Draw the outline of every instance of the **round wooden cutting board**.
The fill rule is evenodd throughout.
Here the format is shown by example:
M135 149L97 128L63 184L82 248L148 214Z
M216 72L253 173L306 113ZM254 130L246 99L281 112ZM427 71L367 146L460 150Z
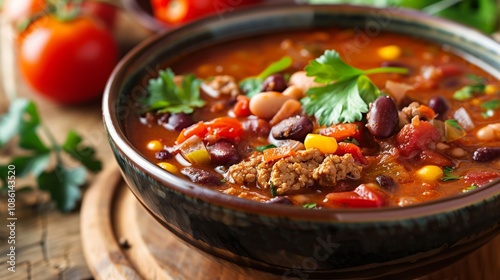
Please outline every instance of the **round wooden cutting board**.
M103 172L96 182L86 193L82 208L81 227L84 253L89 267L96 279L148 279L207 280L211 279L228 280L238 280L249 279L245 275L241 275L202 255L186 245L175 236L162 227L139 203L126 186L115 164ZM454 265L419 279L424 280L500 279L500 235L492 241ZM283 279L278 275L275 279Z

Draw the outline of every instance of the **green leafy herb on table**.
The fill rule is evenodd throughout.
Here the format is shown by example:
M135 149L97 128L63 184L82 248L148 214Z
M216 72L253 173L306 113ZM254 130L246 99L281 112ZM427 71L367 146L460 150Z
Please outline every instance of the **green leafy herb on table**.
M148 95L140 101L145 108L145 111L157 111L163 113L184 113L189 114L193 112L194 108L205 106L205 101L201 100L199 92L201 81L193 75L187 75L183 76L179 86L174 82L175 75L173 71L169 67L168 69L159 71L159 76L155 79L149 79Z
M265 79L269 76L276 73L283 71L292 65L292 58L286 56L271 64L261 72L258 76L254 77L250 77L242 80L239 84L240 88L245 92L248 97L252 97L256 94L262 91L262 84Z
M407 74L409 69L394 67L383 67L366 70L362 70L346 64L335 50L327 50L323 55L316 59L311 61L305 69L308 76L314 76L317 83L326 84L323 86L311 88L306 92L306 96L301 101L305 111L309 115L314 115L318 121L318 124L327 126L339 123L349 123L362 120L362 114L367 112L369 103L375 100L379 94L379 90L366 75L381 73L396 73Z
M81 198L80 186L85 183L87 175L86 169L93 172L101 171L102 163L96 159L94 148L82 145L80 136L74 131L69 132L64 145L59 145L45 125L41 122L36 105L31 101L24 99L15 99L12 103L8 112L0 117L0 148L17 138L19 147L23 155L14 156L8 164L0 165L0 179L2 183L1 190L5 190L7 186L8 165L14 165L16 169L16 178L22 178L32 174L36 179L39 189L48 191L59 210L66 212L75 208L77 201ZM63 160L62 155L63 151L85 167L68 167ZM49 146L42 140L41 135L48 139ZM55 167L51 165L51 158L55 158Z
M497 0L408 0L307 0L312 4L328 4L343 3L367 5L371 5L381 7L399 7L417 9L429 14L453 20L470 26L478 29L486 33L491 33L498 29L499 7Z

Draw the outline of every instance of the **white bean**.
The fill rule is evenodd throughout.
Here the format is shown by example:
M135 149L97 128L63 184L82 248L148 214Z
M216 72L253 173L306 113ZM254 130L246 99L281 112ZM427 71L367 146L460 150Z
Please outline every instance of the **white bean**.
M302 107L300 102L294 99L290 99L285 101L279 110L273 117L270 122L271 125L275 125L283 120L293 116L294 115L298 112L301 108Z
M304 91L298 87L294 85L290 85L292 86L289 86L284 90L282 94L286 96L288 96L297 100L302 99L300 98L304 97Z
M491 141L500 140L500 123L496 123L494 124L489 124L484 127L480 129L476 132L476 136L479 140L486 141Z
M254 96L250 99L249 108L251 113L256 116L260 118L266 119L270 119L279 111L282 106L287 100L291 99L290 97L286 96L279 92L270 91L266 92L259 93Z
M314 77L308 76L307 76L305 71L297 71L290 76L289 83L290 85L294 85L301 89L304 93L310 88L320 86L320 84L319 84L314 81Z

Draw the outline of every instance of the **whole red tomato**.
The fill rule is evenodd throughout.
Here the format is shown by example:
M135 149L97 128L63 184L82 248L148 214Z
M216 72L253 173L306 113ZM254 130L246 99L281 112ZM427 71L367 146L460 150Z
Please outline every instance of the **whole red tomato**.
M224 17L224 13L229 12L241 7L261 2L261 0L233 0L229 1L217 0L218 1L210 0L150 0L154 16L159 20L169 24L176 24L185 23L204 16L212 14L217 14Z
M99 22L89 17L82 16L66 21L62 21L52 15L48 15L41 18L30 25L19 37L19 51L18 58L21 72L26 81L40 94L56 102L64 104L76 104L93 100L100 96L108 78L117 61L118 55L117 45L111 33Z

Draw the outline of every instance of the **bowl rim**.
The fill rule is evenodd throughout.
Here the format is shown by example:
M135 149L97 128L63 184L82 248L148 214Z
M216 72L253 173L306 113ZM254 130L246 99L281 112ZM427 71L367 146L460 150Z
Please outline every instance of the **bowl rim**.
M456 212L468 206L479 205L495 199L500 199L500 180L494 181L473 191L410 206L357 209L347 208L323 209L310 209L258 202L237 197L219 192L166 172L145 158L128 140L117 116L117 111L114 105L120 93L119 89L125 78L126 69L143 53L169 36L200 26L206 25L218 20L216 15L186 24L177 28L159 33L144 41L129 52L117 65L110 76L102 99L103 120L109 141L135 168L159 182L166 188L190 198L204 201L206 203L227 209L271 217L293 218L297 220L331 222L365 222L390 221L423 217ZM466 32L468 37L479 38L491 47L497 48L500 54L500 45L484 34L476 30L448 20L427 15L417 11L399 8L400 12L396 16L409 18L433 25L443 25L451 30ZM295 9L300 10L306 7L309 12L333 7L337 10L363 12L387 10L370 6L344 5L316 5L290 4L280 5L262 5L246 8L231 13L227 18L233 18L249 14L258 13L264 9ZM139 194L133 193L144 205L149 208L142 200Z

